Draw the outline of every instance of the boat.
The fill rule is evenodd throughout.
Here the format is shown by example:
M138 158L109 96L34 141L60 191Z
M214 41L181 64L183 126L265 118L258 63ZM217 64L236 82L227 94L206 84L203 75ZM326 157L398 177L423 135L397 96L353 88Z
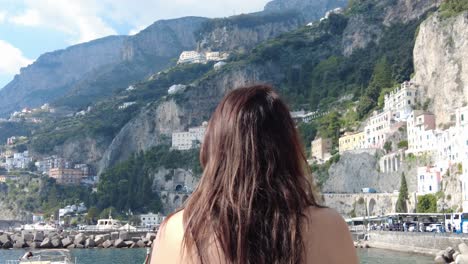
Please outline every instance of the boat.
M110 214L108 219L98 219L97 225L93 226L88 226L84 229L86 230L95 231L109 231L118 230L122 227L122 223L119 220L113 219L111 214Z
M73 261L69 250L65 249L49 249L47 250L42 250L30 252L26 252L24 256L18 260L7 260L5 264L77 264L76 259Z

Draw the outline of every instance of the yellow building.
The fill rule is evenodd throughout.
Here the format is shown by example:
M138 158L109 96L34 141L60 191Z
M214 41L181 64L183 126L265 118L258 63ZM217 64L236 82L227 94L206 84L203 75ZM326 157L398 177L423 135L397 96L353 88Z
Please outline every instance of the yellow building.
M346 151L360 149L364 149L365 147L365 133L363 132L360 132L356 133L345 133L345 135L339 138L339 153L342 153Z
M49 177L56 179L56 183L58 184L69 185L79 185L83 176L83 170L73 169L53 168L49 170Z

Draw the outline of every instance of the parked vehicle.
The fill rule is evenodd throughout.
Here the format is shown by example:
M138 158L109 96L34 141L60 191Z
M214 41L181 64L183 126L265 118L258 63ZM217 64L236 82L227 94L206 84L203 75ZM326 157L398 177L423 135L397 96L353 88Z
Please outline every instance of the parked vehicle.
M377 193L377 191L373 188L363 188L361 189L362 193Z
M427 232L438 232L438 233L442 232L443 228L443 225L441 224L431 224L427 226L426 229Z

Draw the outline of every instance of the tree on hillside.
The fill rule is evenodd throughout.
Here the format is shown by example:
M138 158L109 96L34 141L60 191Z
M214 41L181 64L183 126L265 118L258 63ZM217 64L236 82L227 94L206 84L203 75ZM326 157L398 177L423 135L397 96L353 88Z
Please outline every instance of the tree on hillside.
M420 213L436 213L437 211L437 199L435 195L431 194L426 194L428 195L418 196L417 212Z
M94 206L90 208L89 209L85 218L87 223L90 224L94 224L97 220L98 217L100 213L98 208Z
M386 88L389 88L393 86L393 82L391 66L388 62L386 57L382 57L376 64L374 67L372 77L369 85L362 96L358 105L357 111L360 117L360 118L364 117L367 113L377 105L381 91Z
M396 206L396 212L399 213L404 213L408 212L407 205L407 200L409 199L408 194L408 189L406 180L405 175L403 172L401 178L401 183L400 187L399 194Z

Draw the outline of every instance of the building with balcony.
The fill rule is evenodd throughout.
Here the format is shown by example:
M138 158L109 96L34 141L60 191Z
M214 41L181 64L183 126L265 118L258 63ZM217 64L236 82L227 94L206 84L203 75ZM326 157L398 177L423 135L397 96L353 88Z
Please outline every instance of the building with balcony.
M339 152L340 154L346 151L361 149L364 149L366 144L365 136L365 132L359 132L355 133L346 133L341 137L339 139Z
M204 138L207 126L207 122L203 122L202 126L189 128L188 132L176 132L172 133L172 148L178 150L189 150L193 148L197 147L198 144L202 143Z
M49 170L49 177L52 178L56 179L56 183L58 184L65 185L79 185L83 177L83 173L81 170L75 169L53 168Z
M387 139L388 133L391 132L392 125L396 123L393 119L392 111L384 111L380 113L374 112L374 115L370 117L364 130L365 134L365 147L368 148L382 149Z
M384 104L384 111L392 111L393 115L393 119L400 121L406 121L410 114L417 101L418 93L417 87L412 83L408 81L402 83L400 87L390 93L385 95Z
M437 146L437 133L435 130L436 126L434 114L426 112L419 110L414 110L410 115L407 120L408 153L418 153L432 151L436 150Z
M144 214L140 215L141 226L143 226L147 228L152 228L156 226L161 224L165 217L162 214L158 213L156 214L150 213L146 214Z
M206 62L206 58L205 55L197 51L183 51L180 56L178 62L178 64L189 63L204 63Z

